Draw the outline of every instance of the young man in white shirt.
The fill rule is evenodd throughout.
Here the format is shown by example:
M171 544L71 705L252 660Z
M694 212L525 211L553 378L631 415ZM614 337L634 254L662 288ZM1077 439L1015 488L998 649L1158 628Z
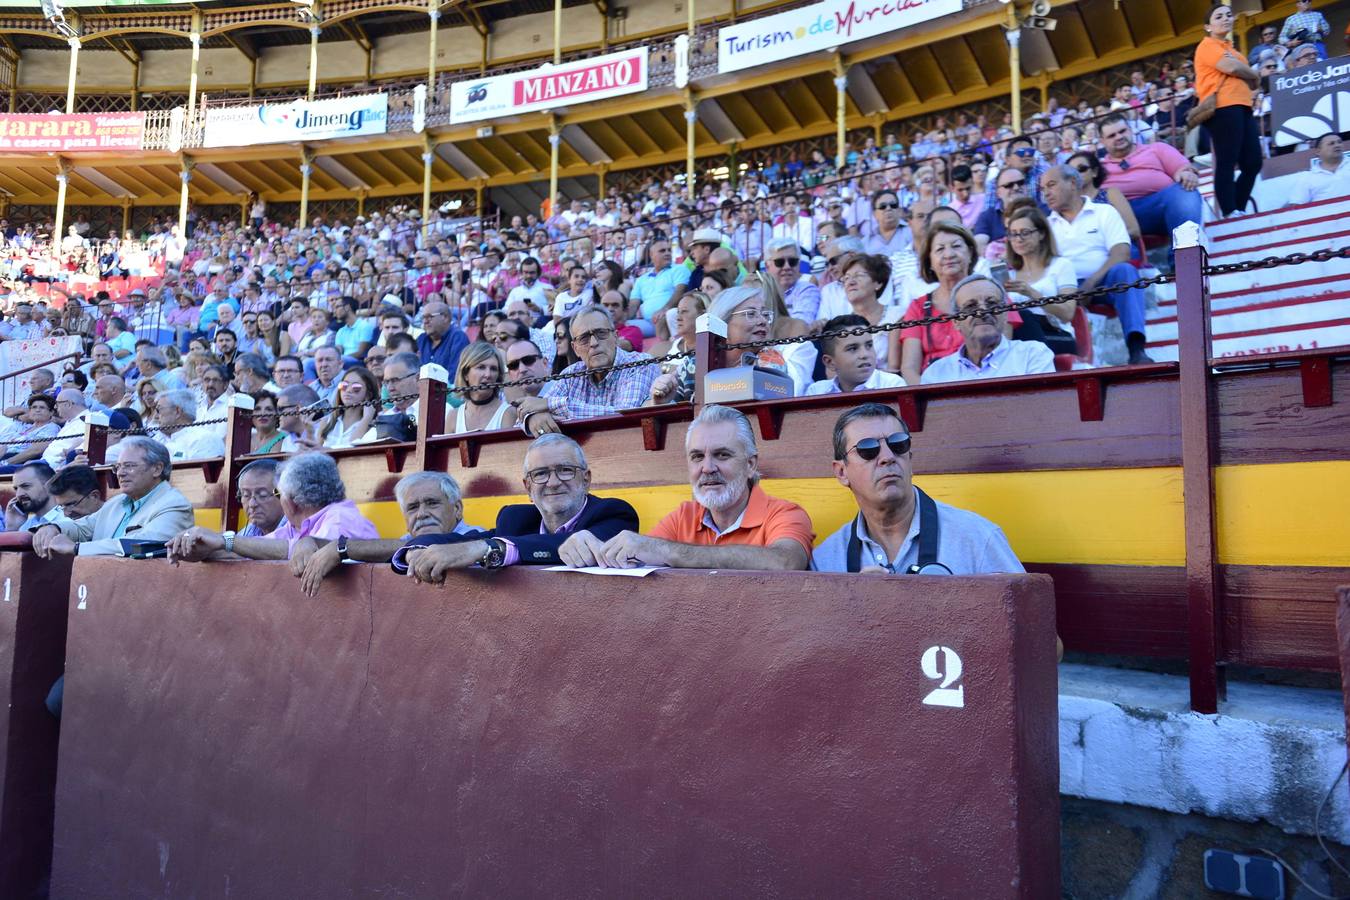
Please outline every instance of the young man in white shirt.
M834 378L814 382L805 391L806 396L906 386L906 382L901 376L877 369L875 347L870 333L832 337L822 340L822 361L828 371L832 367L836 374ZM826 323L822 331L828 333L846 329L869 327L869 322L857 313L833 317Z

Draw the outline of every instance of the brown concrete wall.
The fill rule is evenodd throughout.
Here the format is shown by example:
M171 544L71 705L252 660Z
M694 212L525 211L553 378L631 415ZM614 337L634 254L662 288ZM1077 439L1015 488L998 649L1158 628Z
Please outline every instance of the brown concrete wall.
M0 898L28 898L37 896L50 871L58 734L58 722L45 709L46 695L63 670L70 566L66 560L47 563L26 552L0 552Z
M1047 897L1059 894L1057 719L1051 581L1043 576L931 579L779 573L660 572L645 579L514 571L459 574L442 589L417 586L383 568L351 566L310 600L281 565L248 563L188 565L80 560L74 581L90 585L86 609L72 612L53 881L54 896L354 896L707 895ZM961 709L923 704L940 682L927 678L920 661L928 647L949 647L963 662Z

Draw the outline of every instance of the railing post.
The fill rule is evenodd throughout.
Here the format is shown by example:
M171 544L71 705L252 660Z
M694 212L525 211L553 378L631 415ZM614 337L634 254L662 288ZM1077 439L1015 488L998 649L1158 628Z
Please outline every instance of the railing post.
M253 397L248 394L236 392L230 398L227 415L222 481L225 493L222 504L222 530L234 530L242 506L238 499L237 486L239 472L246 463L241 459L252 452L252 416L255 405Z
M1221 648L1222 602L1217 565L1214 520L1214 481L1215 447L1213 423L1215 411L1209 365L1211 334L1208 286L1204 271L1208 255L1201 243L1198 223L1185 223L1174 230L1180 384L1186 596L1188 608L1190 698L1193 712L1215 714L1219 701L1227 698Z
M86 415L85 424L85 440L86 456L90 466L100 466L105 464L108 439L108 430L109 418L107 414L96 411L91 411Z
M726 322L708 313L698 316L696 324L695 353L696 368L694 394L694 405L696 415L704 405L704 396L706 376L709 372L721 367L721 361L727 330Z
M447 454L444 448L438 450L429 446L429 439L445 433L446 418L445 411L449 374L445 368L435 364L427 364L422 366L419 372L418 399L418 414L414 471L445 471L447 467Z

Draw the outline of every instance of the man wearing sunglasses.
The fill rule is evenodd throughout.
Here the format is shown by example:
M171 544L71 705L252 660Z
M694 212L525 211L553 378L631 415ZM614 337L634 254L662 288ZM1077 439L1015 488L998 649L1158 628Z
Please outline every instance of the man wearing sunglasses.
M557 565L566 561L558 549L582 530L604 541L623 531L638 528L638 513L626 501L590 495L591 472L582 448L572 439L562 434L547 434L535 440L525 454L522 483L532 503L507 505L500 510L494 529L484 532L418 535L392 555L391 568L426 583L442 583L451 570L471 567L494 568L515 565Z
M866 238L864 246L867 253L889 256L911 250L913 242L910 230L903 221L903 212L897 193L888 189L883 189L873 193L872 206L876 229L871 236Z
M817 571L886 574L954 574L1020 573L1025 571L999 527L976 514L933 500L912 484L911 438L905 425L893 408L879 403L866 403L847 410L837 419L833 432L833 469L836 479L852 493L860 512L815 549L810 566Z
M799 245L795 238L781 237L774 239L769 243L766 262L767 272L776 280L791 315L805 322L814 322L817 316L821 298L820 289L808 279L802 277Z
M1170 240L1174 228L1187 221L1201 223L1203 202L1198 189L1199 176L1184 155L1166 142L1136 144L1133 128L1123 115L1107 116L1100 124L1101 141L1107 152L1101 161L1106 174L1104 186L1118 188L1128 201L1143 234L1160 234L1169 236L1169 263L1173 257Z

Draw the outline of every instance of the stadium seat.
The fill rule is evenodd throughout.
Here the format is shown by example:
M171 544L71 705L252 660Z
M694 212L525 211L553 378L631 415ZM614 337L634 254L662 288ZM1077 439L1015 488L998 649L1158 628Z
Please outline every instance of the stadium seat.
M1056 354L1054 358L1055 366L1057 371L1071 371L1077 364L1092 365L1094 358L1092 333L1086 310L1081 305L1076 308L1071 322L1076 341L1080 350L1080 354ZM1113 315L1115 308L1111 308Z

